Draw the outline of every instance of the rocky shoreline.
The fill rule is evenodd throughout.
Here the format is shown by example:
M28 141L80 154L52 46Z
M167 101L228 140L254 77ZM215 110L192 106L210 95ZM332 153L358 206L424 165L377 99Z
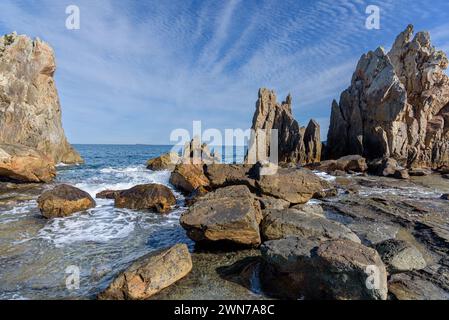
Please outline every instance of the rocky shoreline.
M185 244L178 243L141 257L123 270L112 270L110 284L96 293L98 299L190 299L213 288L210 298L379 300L394 299L449 299L449 179L448 119L449 95L449 78L442 72L449 66L446 55L432 47L428 33L419 32L412 40L413 29L410 25L397 39L389 54L380 48L362 57L348 89L342 93L340 103L333 102L330 129L326 144L321 143L319 123L311 119L307 127L301 127L293 117L291 95L279 104L273 91L260 88L252 125L257 141L260 129L278 129L279 164L274 174L263 174L267 162L225 164L203 144L195 138L184 147L183 154L164 154L147 162L148 171L170 171L170 187L156 183L140 184L124 190L101 190L96 198L113 200L114 207L166 216L179 204L173 190L184 194L186 209L178 219L187 236L196 244L192 253ZM0 109L0 202L22 200L16 196L29 186L32 196L44 219L65 218L95 207L97 202L87 192L66 184L52 185L51 189L41 185L52 181L56 174L55 162L78 163L83 160L68 143L62 129L59 104L53 79L55 65L52 49L42 42L13 34L0 38L0 73L10 80L0 86L0 103L16 107ZM24 115L31 105L47 112L47 122L40 124L38 115ZM7 95L12 87L26 90L13 97ZM420 188L443 191L420 196ZM18 122L30 129L26 134L14 127ZM50 145L46 138L58 136L56 145ZM270 140L266 139L265 151L273 147ZM208 285L201 277L212 280ZM36 99L20 99L26 95Z

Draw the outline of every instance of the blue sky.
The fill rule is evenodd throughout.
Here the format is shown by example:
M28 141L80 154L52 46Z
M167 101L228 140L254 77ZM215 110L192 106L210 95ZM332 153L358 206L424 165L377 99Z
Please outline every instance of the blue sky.
M143 1L119 0L26 0L0 0L0 34L14 31L43 39L54 47L57 59L56 79L62 106L64 128L71 143L132 143L166 144L173 129L180 128L191 130L193 120L201 120L204 128L249 128L259 87L268 87L276 90L280 101L291 91L295 116L302 126L312 117L320 122L324 139L327 132L331 103L348 86L357 61L362 54L379 46L390 47L396 35L410 23L415 24L415 30L429 30L435 46L449 53L449 1L400 0L380 1L346 0L341 1L257 0L212 0L204 1L174 0ZM381 30L365 29L366 7L370 4L378 5L381 10ZM65 8L72 4L79 6L81 13L81 30L67 30Z

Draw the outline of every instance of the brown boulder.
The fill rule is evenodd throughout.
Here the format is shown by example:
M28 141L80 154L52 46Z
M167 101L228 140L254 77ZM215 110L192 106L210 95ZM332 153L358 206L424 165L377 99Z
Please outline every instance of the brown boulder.
M177 188L184 192L191 193L196 189L200 187L209 187L209 179L205 176L202 164L178 164L175 168L170 177L170 183Z
M97 193L95 197L101 199L115 199L119 194L119 193L124 190L105 190L98 193Z
M209 180L211 187L216 188L232 185L245 185L254 190L256 183L255 181L256 177L256 169L254 165L242 164L213 164L205 166L205 174Z
M366 161L366 159L358 155L349 155L340 158L337 160L326 160L319 163L314 164L307 166L312 169L329 173L342 172L363 172L367 171L368 167Z
M192 270L192 263L191 256L185 244L178 244L170 248L157 251L144 256L139 259L123 272L116 277L106 290L99 295L97 299L104 300L142 300L147 299L186 276Z
M240 185L238 186L231 186L219 189L202 197L181 216L180 221L181 225L187 230L187 235L193 240L197 242L209 242L226 241L241 245L259 245L261 242L259 231L259 224L262 218L259 204L246 186Z
M181 159L181 158L178 154L174 152L170 152L162 155L158 157L151 159L147 161L147 169L149 169L155 171L167 170L171 171L174 170L175 166L180 163Z
M4 144L0 144L0 179L21 182L49 182L53 180L56 175L56 170L53 161L49 157L38 151L28 147L20 145Z
M47 218L64 217L76 212L84 211L91 208L95 207L96 203L88 193L70 185L62 184L57 186L53 189L45 192L40 195L37 201L38 202L38 206L43 216Z
M307 202L313 197L315 193L330 188L329 184L307 169L283 168L278 168L277 173L273 175L267 175L261 176L257 182L257 186L262 193L277 198L285 200L293 204L299 204Z
M126 208L139 210L150 209L155 210L160 213L164 213L170 210L172 205L176 204L176 199L171 190L166 186L159 184L146 184L142 185L138 185L130 189L119 192L115 198L115 207L122 208Z
M305 238L314 238L322 241L336 239L348 239L360 244L360 239L350 229L339 223L325 218L322 214L322 209L317 206L310 206L310 209L306 206L302 210L298 209L270 210L265 210L263 213L264 217L261 224L261 233L264 239L269 240L275 240L284 238L289 236L293 236Z

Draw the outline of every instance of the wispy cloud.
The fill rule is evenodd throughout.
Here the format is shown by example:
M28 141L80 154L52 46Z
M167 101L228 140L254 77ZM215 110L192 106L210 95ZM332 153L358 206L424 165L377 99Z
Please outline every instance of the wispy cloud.
M276 89L280 98L291 92L294 98L294 113L303 125L311 117L319 118L325 135L331 102L349 84L352 72L361 54L380 45L389 46L395 37L411 21L421 28L432 30L437 44L447 50L448 46L446 13L449 6L446 0L435 1L430 7L424 0L412 1L405 0L369 1L381 7L381 30L365 30L367 1L357 0L332 1L264 0L212 0L208 1L188 0L159 1L83 0L44 0L40 1L2 0L0 4L0 32L5 33L13 31L43 38L55 48L58 63L57 82L62 104L64 125L71 141L85 143L168 143L170 131L179 127L190 128L192 120L203 120L204 127L225 128L244 128L250 125L258 88L264 86ZM81 9L81 30L73 31L65 29L65 6L76 3Z

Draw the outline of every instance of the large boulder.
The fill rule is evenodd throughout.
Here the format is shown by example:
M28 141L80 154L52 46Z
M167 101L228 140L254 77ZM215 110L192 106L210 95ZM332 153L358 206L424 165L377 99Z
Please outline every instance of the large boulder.
M319 214L314 213L311 209L307 210L288 209L284 210L265 210L263 213L264 217L261 226L261 233L264 239L269 240L275 240L284 238L289 236L293 236L305 238L314 238L322 241L334 239L348 239L360 244L360 239L350 229L335 221L330 220Z
M144 256L137 260L128 268L117 276L104 292L97 297L102 300L142 300L147 299L186 276L192 270L192 259L186 244L178 244L170 248L157 251Z
M313 238L288 237L283 239L268 241L261 246L262 257L267 264L262 273L262 281L264 288L268 288L285 298L296 299L300 298L311 299L367 300L385 300L387 296L387 276L385 268L379 256L375 250L349 240L343 239L321 242Z
M240 185L222 188L207 194L200 198L181 216L180 221L181 225L187 230L187 234L193 241L200 242L213 243L219 241L225 241L240 245L247 245L252 246L259 245L261 241L259 230L259 226L262 216L259 203L254 197L246 186Z
M416 247L405 241L393 239L389 239L375 245L375 249L377 250L386 266L387 270L390 274L406 272L416 270L424 269L427 265L425 260L420 252Z
M278 161L288 163L290 162L303 164L307 163L320 161L321 153L320 126L316 121L311 121L306 128L300 127L298 123L293 117L291 104L293 99L289 94L284 102L278 104L275 92L264 88L259 90L258 97L256 104L256 110L254 114L251 129L254 130L253 142L260 138L265 144L265 149L267 153L267 159L271 143L270 134L272 129L278 130ZM256 130L265 130L259 132ZM260 136L261 134L266 136Z
M413 26L409 25L397 38L390 51L386 53L383 48L379 48L362 56L353 75L350 87L341 94L340 103L333 101L326 148L327 158L335 159L348 154L359 154L370 160L378 158L392 158L398 161L400 165L407 167L427 167L438 168L449 163L449 141L447 133L449 129L449 78L444 71L449 64L445 53L437 50L432 46L428 32L418 32L413 38Z
M232 185L246 185L252 189L254 189L256 185L257 172L256 166L252 165L244 164L213 164L205 166L205 173L208 178L210 182L211 187L216 188Z
M175 168L170 177L170 183L177 188L184 192L189 193L200 187L208 187L210 183L203 170L203 165L199 164L178 164Z
M50 182L56 175L56 170L52 159L40 152L36 150L22 145L0 144L0 180L10 180L20 182Z
M70 185L62 184L50 190L46 191L40 195L37 201L38 202L38 206L43 216L47 218L64 217L71 215L72 213L84 211L94 207L96 204L93 198L86 192Z
M0 142L10 144L21 144L35 149L49 156L54 162L75 163L82 161L81 157L68 143L63 130L61 120L61 108L54 78L56 67L53 49L46 43L38 39L33 40L26 36L13 33L0 38Z
M174 152L170 152L162 155L158 157L151 159L147 161L147 169L149 169L155 171L167 170L172 171L181 160L181 158L178 154Z
M314 194L330 187L328 183L320 178L309 170L308 169L284 168L278 168L277 173L272 175L268 175L260 176L260 178L257 182L257 186L261 193L281 199L285 200L293 204L298 204L305 203L311 199L314 195Z
M159 184L146 184L142 185L137 185L130 189L122 191L115 195L115 207L122 208L126 208L140 210L148 209L155 210L160 213L164 213L170 210L172 206L176 204L176 199L171 190L166 186Z
M360 299L367 300L385 300L387 297L387 274L386 269L378 253L373 249L352 241L340 239L325 242L318 247L317 253L318 268L322 272L321 276L322 282L331 296L337 299L346 300Z

